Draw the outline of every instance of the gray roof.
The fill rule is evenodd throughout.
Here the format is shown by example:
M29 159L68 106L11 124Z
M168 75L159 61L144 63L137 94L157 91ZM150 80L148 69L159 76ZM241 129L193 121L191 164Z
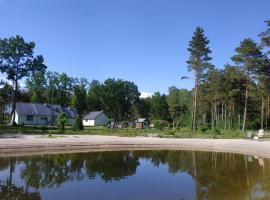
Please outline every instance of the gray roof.
M146 118L139 118L136 122L142 123L143 122L147 120Z
M31 115L48 116L57 115L62 112L66 113L66 115L70 118L75 118L77 115L77 111L73 108L66 108L59 105L49 104L30 103L16 103L16 111L18 114L19 115Z
M94 111L89 113L82 119L87 120L95 120L99 115L103 113L103 111Z

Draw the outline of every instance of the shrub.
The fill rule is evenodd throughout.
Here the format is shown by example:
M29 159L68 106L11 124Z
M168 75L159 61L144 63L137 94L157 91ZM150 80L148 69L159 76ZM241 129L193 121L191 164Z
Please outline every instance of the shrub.
M73 129L76 130L83 130L84 129L82 121L82 119L79 115L78 118L77 116L73 125Z
M202 132L205 133L207 132L208 128L207 126L202 126L201 129Z
M155 120L154 122L153 120L154 128L155 128L162 131L162 129L163 131L166 125L166 122L161 120Z
M57 120L57 125L62 129L60 130L65 130L65 126L67 123L68 119L66 114L64 113L60 113L59 115L58 113Z

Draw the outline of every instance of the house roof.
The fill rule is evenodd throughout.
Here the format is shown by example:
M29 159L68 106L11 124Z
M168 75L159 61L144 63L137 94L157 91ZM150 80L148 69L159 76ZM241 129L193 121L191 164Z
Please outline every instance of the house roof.
M145 121L147 121L147 119L145 118L140 118L135 122L141 123Z
M59 105L49 104L30 103L16 103L16 111L18 114L19 115L34 115L47 116L56 115L62 112L66 113L66 115L70 118L75 118L77 114L77 112L75 109L71 108L71 109L63 107Z
M82 119L87 120L95 120L99 115L103 113L103 111L94 111L89 113Z

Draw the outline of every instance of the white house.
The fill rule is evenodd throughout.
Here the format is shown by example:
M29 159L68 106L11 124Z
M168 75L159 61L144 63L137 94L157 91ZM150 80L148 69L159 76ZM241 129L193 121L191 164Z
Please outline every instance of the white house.
M93 111L95 112L91 112L84 117L83 120L83 126L103 126L108 124L109 122L108 118L104 113L103 111Z
M59 105L49 104L27 103L16 103L15 117L15 121L17 125L52 125L56 124L56 119L58 114L60 113L64 113L66 114L68 118L68 122L66 123L71 126L74 122L77 115L77 111L75 109L71 108L66 108Z

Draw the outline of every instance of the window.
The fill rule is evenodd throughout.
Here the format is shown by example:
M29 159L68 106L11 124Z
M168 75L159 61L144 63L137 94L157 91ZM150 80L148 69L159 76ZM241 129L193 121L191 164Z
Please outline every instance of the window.
M26 120L29 121L33 121L33 115L27 115L27 116Z

